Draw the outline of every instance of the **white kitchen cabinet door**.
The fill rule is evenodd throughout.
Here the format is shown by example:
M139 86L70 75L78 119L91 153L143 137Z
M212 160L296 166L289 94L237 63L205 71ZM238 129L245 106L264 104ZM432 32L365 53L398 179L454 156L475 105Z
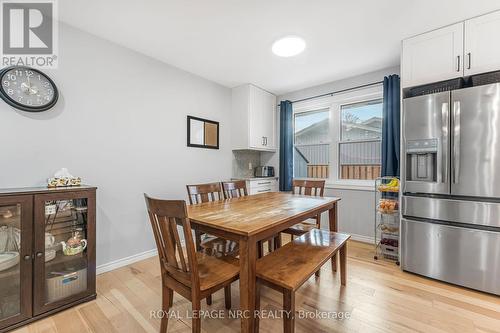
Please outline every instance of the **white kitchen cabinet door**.
M260 149L264 149L264 130L263 126L264 120L264 110L263 95L263 91L254 86L250 86L250 91L249 89L250 96L249 119L249 127L248 131L249 139L249 144L251 148Z
M264 111L262 129L263 127L264 145L265 149L276 149L276 107L276 97L269 93L265 92L266 94L263 99L264 106L262 107Z
M464 23L462 22L410 38L403 41L402 46L402 88L409 87L461 77L463 76L464 51Z
M272 94L255 86L248 84L233 89L232 98L232 126L231 130L232 136L232 144L233 150L237 150L246 149L264 151L275 151L276 147L276 97Z
M465 60L464 64L466 76L481 73L500 70L500 44L496 40L500 34L500 11L495 12L484 15L465 21Z

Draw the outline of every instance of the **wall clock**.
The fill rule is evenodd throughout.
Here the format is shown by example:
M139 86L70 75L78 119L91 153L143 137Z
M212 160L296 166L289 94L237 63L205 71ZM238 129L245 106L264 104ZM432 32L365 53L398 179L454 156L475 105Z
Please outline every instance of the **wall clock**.
M42 72L36 69L22 66L14 66L0 70L0 78L1 82L0 91L0 96L5 102L11 106L24 111L33 112L38 112L45 111L51 108L56 104L58 97L58 91L56 86L50 78Z

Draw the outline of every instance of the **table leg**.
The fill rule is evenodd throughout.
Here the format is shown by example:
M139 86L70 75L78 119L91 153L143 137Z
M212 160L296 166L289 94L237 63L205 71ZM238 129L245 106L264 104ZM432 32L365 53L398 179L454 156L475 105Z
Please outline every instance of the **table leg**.
M337 216L337 203L334 203L333 207L329 210L329 227L330 231L336 232L338 231ZM337 270L337 264L336 255L334 255L331 260L332 266L333 271L336 272Z
M255 323L254 319L255 307L256 283L256 258L257 242L252 239L243 238L239 241L240 247L240 256L239 260L240 264L240 308L242 312L241 325L241 333L253 333Z
M347 273L346 270L347 264L346 266L347 256L347 243L346 243L339 249L340 255L340 273L341 285L345 286L346 284Z

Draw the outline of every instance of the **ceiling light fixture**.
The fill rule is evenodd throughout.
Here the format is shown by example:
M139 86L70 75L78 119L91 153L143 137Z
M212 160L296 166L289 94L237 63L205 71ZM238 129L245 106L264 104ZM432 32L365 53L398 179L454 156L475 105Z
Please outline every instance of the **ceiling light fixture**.
M276 55L282 57L291 57L299 54L303 52L306 46L305 42L302 38L295 36L288 36L278 40L273 43L272 48L272 52Z

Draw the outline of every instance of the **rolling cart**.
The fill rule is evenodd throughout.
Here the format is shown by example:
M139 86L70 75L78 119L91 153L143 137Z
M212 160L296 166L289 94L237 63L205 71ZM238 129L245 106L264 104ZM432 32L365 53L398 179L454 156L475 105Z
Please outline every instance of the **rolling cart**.
M375 236L374 240L375 248L375 252L374 259L377 260L381 258L387 259L393 261L399 266L399 231L400 226L399 207L399 179L395 177L380 177L375 180Z

